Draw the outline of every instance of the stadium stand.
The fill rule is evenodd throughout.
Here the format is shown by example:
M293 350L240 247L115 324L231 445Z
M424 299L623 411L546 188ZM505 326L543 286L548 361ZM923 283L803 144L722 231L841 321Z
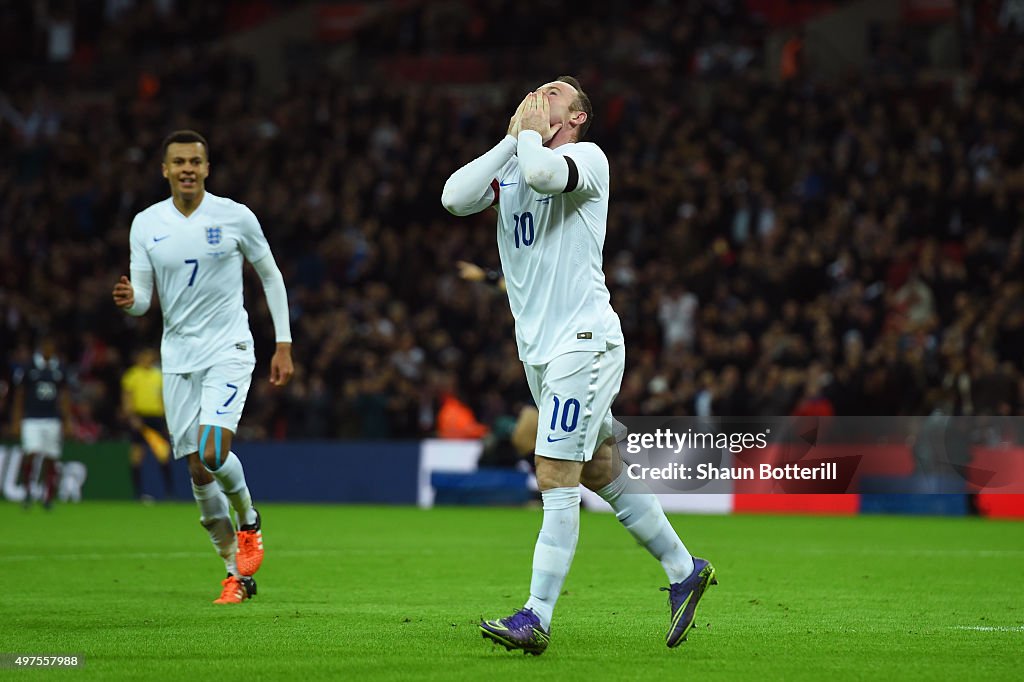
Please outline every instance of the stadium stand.
M209 190L247 203L261 220L289 285L298 375L287 391L275 392L257 373L240 434L248 438L406 438L433 433L441 389L458 377L458 393L486 425L530 400L514 347L511 315L498 290L458 280L457 259L497 266L492 215L454 221L439 204L441 183L453 169L501 135L511 110L531 84L574 70L596 104L592 137L601 143L612 163L613 194L605 254L609 286L627 336L629 365L615 409L622 415L928 414L1023 414L1024 342L1024 47L1016 25L981 19L962 28L962 67L937 75L908 33L879 36L865 69L822 80L800 66L798 44L788 43L785 80L764 57L784 18L751 18L740 2L696 3L613 2L601 19L579 18L568 4L544 2L551 30L538 30L516 2L388 3L344 31L360 58L344 62L332 36L289 45L282 84L268 87L262 66L235 38L290 11L291 2L95 2L16 3L4 15L0 109L0 367L5 383L14 367L28 360L36 334L50 332L76 371L75 405L80 439L114 438L126 428L118 419L119 379L136 347L159 342L160 317L127 318L110 303L109 290L128 265L128 232L133 214L167 194L159 169L159 141L171 128L199 128L211 142ZM254 273L248 273L249 309L264 375L272 328ZM7 392L0 390L0 425L9 424Z

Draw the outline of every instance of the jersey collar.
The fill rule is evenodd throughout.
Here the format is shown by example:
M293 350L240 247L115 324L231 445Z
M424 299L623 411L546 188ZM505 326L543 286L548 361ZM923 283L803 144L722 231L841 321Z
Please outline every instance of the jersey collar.
M208 191L204 191L203 199L190 216L186 216L180 212L174 203L174 197L172 196L168 198L168 207L173 216L185 221L191 221L198 215L203 213L210 197L212 196Z

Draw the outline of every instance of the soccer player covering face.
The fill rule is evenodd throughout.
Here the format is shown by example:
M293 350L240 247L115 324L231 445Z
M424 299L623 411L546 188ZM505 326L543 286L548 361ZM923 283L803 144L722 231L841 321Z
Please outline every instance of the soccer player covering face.
M256 594L254 575L263 560L261 519L251 500L240 459L232 452L232 442L248 392L255 364L254 344L243 302L242 258L251 262L261 279L275 329L277 345L270 367L270 380L276 387L287 384L293 373L287 297L283 279L257 218L246 206L205 191L204 183L209 173L209 149L204 137L193 131L175 131L163 143L163 174L170 184L171 196L137 214L130 231L130 280L123 276L113 289L114 303L132 315L143 315L149 308L155 284L161 301L164 325L161 347L164 404L175 459L187 459L194 495L201 512L200 521L228 569L217 604L240 603ZM231 521L230 508L237 514L238 534Z
M611 306L602 264L609 200L609 163L600 147L584 140L592 114L591 102L574 77L561 77L526 95L511 119L506 137L489 151L456 171L446 182L441 203L454 215L469 215L493 206L498 213L497 241L509 302L515 321L518 350L539 415L535 454L537 480L543 497L543 521L534 552L530 596L524 607L509 617L481 622L482 635L508 648L539 655L548 647L552 613L575 552L579 528L580 483L595 491L612 506L624 527L662 563L669 580L671 617L667 643L671 648L683 641L692 626L696 606L707 586L715 581L714 568L705 560L692 557L669 523L655 495L630 485L614 443L611 406L618 393L624 369L625 349L619 319Z

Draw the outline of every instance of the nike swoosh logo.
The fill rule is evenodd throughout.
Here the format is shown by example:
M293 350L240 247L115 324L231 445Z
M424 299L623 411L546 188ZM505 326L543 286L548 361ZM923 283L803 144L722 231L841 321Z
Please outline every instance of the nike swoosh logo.
M159 242L169 238L170 235L164 235L166 236L158 237L154 237L153 240L155 242Z
M535 200L538 202L545 203L551 202L550 201L551 197L550 196Z
M499 186L502 187L506 187L518 184L518 182L508 183L504 183L503 181L499 181Z
M222 415L227 414L233 412L233 410L225 410L223 411L218 409L216 412L217 415Z
M572 437L571 435L569 436L562 437L560 438L552 439L550 435L547 438L547 442L551 443L556 442L567 439Z

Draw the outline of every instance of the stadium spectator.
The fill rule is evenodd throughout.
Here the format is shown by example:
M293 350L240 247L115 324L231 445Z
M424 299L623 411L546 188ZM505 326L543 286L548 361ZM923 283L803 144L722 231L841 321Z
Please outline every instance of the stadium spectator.
M439 438L458 439L467 439L480 438L486 435L489 431L488 427L478 422L471 408L457 398L454 394L445 392L441 397L441 403L437 417L437 434Z

